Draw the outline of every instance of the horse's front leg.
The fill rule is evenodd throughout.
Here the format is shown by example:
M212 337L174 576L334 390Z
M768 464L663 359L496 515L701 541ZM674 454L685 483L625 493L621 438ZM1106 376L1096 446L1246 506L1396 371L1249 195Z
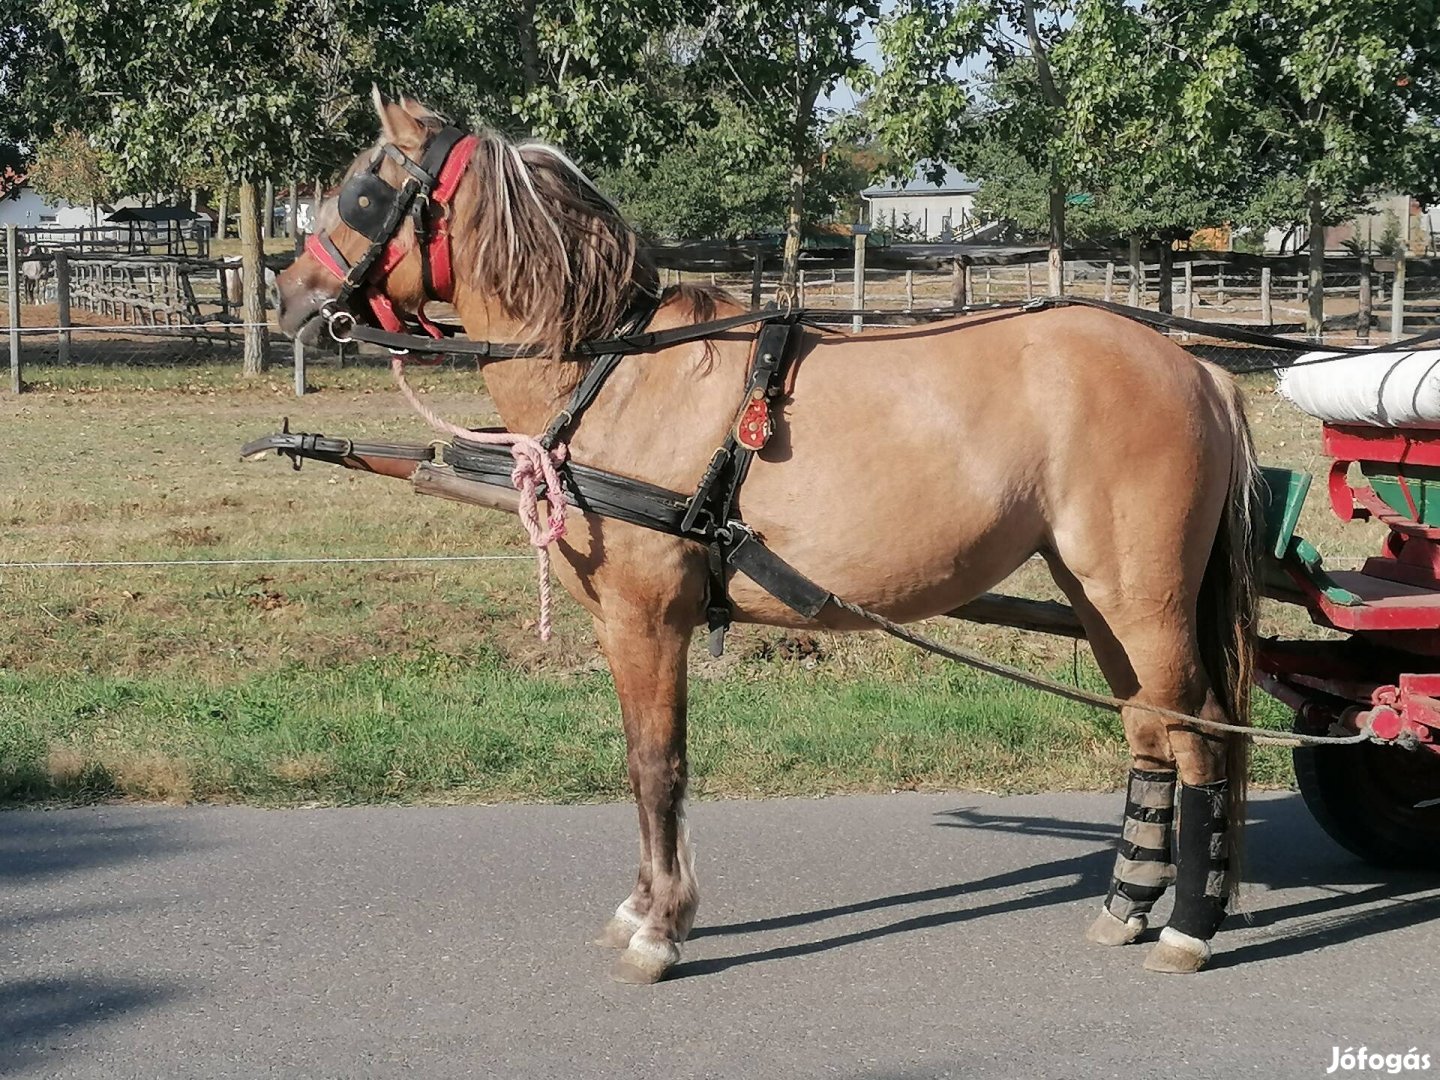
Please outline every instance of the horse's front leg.
M686 749L686 664L690 627L664 623L659 608L616 615L607 611L603 624L598 624L601 642L613 675L625 725L629 778L638 808L642 859L635 888L603 932L600 943L624 948L612 973L620 982L655 983L680 960L680 944L690 932L699 900L684 808L687 772Z

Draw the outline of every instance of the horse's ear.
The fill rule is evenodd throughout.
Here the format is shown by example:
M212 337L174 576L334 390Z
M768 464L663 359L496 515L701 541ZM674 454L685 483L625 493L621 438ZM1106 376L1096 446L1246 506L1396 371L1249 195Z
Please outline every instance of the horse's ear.
M372 84L372 101L381 124L382 132L385 141L403 148L410 148L418 145L423 141L424 127L408 111L399 105L387 103L377 86Z

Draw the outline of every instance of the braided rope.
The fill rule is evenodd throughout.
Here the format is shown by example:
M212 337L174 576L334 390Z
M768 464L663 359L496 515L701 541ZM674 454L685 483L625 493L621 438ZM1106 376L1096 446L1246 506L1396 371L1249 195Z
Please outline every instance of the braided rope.
M568 453L563 443L548 451L535 437L507 432L478 432L456 426L440 417L419 399L405 378L403 355L393 354L391 368L399 390L415 411L436 431L474 443L508 446L515 462L510 481L520 495L518 515L536 552L539 608L538 630L541 641L550 641L552 626L552 601L549 546L564 535L566 502L557 469ZM549 515L543 527L539 516L537 490L540 480L546 484Z

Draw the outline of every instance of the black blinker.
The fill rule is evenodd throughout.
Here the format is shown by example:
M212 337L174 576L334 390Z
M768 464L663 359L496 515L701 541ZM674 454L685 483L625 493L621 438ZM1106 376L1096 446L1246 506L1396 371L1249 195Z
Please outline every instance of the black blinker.
M373 242L388 240L390 210L400 193L374 172L362 172L353 176L342 186L338 200L339 216L346 226Z

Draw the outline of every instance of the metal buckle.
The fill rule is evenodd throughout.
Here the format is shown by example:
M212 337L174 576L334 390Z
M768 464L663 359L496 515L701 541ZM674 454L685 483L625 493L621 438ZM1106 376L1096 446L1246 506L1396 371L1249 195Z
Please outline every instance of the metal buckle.
M329 332L333 340L339 344L345 344L353 341L353 331L357 324L357 320L353 313L342 309L331 308L327 311L323 308L321 313L327 320ZM341 330L336 327L343 327L343 337Z

